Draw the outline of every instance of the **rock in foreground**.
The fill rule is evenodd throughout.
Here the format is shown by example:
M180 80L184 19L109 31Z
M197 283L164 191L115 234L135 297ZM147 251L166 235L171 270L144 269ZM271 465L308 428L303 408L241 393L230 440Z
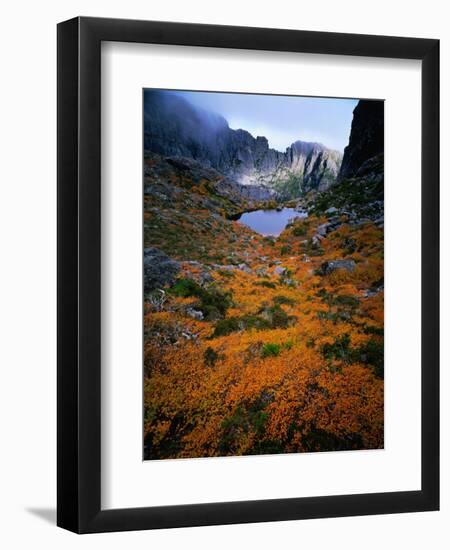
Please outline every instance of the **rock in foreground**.
M177 261L173 260L166 254L157 248L150 247L144 249L144 292L147 293L164 286L167 284L172 284L180 270L180 265Z
M336 260L323 262L318 270L319 274L324 275L328 275L337 270L345 270L349 272L353 272L355 268L355 262L352 260L347 260L341 259L343 260Z

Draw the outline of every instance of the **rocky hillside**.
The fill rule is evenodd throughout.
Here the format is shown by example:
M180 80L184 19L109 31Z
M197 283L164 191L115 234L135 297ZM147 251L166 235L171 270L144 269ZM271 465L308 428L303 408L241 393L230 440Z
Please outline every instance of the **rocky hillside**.
M180 165L179 160L148 154L145 161L144 253L144 458L155 459L369 449L382 448L384 439L383 374L383 227L369 219L363 219L348 179L319 194L308 218L294 219L277 239L263 236L229 218L236 209L247 207L215 170L202 168L194 161ZM360 177L362 192L367 181Z
M296 141L283 153L269 147L268 140L263 136L254 137L244 129L232 130L226 120L219 115L194 107L183 98L176 95L154 90L145 90L144 101L144 146L145 150L167 156L192 158L206 166L210 166L231 179L243 185L254 185L273 189L283 198L292 198L314 189L326 190L334 182L339 172L342 156L340 152L328 149L323 144Z
M274 208L276 204L271 199L271 193L264 194L265 190L254 186L244 186L225 177L212 168L207 168L192 159L177 157L164 157L146 151L144 158L144 239L146 244L169 251L178 258L186 258L190 260L222 261L228 256L232 256L238 263L244 260L243 252L251 245L249 238L252 232L243 230L230 220L243 211L253 210L258 207Z

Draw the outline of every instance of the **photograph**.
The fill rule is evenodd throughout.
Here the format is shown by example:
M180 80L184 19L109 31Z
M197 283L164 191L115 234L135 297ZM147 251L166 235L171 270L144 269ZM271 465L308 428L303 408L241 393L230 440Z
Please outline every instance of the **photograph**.
M153 89L143 89L143 286L143 347L143 455L145 460L384 449L384 100L273 95Z

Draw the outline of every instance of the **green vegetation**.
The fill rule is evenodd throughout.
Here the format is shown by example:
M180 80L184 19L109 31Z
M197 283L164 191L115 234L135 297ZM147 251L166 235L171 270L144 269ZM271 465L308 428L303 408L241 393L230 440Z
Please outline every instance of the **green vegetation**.
M177 280L169 291L172 294L179 297L188 297L195 296L200 297L203 291L203 290L194 280L190 279L183 278Z
M281 346L280 344L270 343L265 343L261 351L261 355L263 358L270 357L275 357L279 355L281 350Z
M257 281L256 280L255 285L269 288L274 289L276 288L276 284L273 282L265 280L261 281Z
M288 315L281 306L278 304L267 308L260 309L260 314L263 318L269 322L270 328L286 328L290 326L295 322L296 318L293 316Z
M231 292L224 292L212 284L207 288L202 287L197 283L191 279L186 279L182 278L177 281L169 291L173 295L181 297L195 297L199 298L199 302L196 306L203 314L206 320L213 320L225 316L227 310L232 304Z
M350 338L348 334L345 334L336 338L332 344L327 343L321 346L321 354L328 360L337 360L348 364L358 362L371 366L376 377L382 379L384 376L384 346L383 342L372 339L357 348L352 348L350 344Z
M245 315L243 316L226 318L218 321L215 326L212 337L225 336L235 332L252 329L261 330L270 329L271 325L268 320L256 315Z
M307 226L304 224L298 224L293 227L292 232L293 236L298 237L306 236L307 234Z
M372 216L376 213L375 206L371 206L378 200L383 200L384 192L384 183L381 175L378 177L362 177L345 179L337 183L324 192L318 193L314 198L314 202L311 206L310 210L310 214L323 215L328 208L333 207L346 210L348 209L357 211L362 215Z
M219 354L211 347L207 347L204 353L204 359L205 365L210 367L215 365L216 362L219 358Z
M231 317L217 321L213 332L212 337L226 336L234 332L253 329L258 330L268 330L276 328L286 328L295 322L295 317L289 315L278 305L262 308L257 315L247 315Z
M255 433L258 437L262 437L265 432L265 425L269 415L262 410L258 410L255 406L248 406L242 403L231 416L227 417L222 421L221 428L221 435L219 445L220 452L229 454L236 452L241 437L249 433Z
M297 302L294 299L284 295L278 295L273 298L273 300L274 304L283 305L293 305Z
M273 186L279 195L281 200L285 201L300 197L302 193L303 179L301 175L290 173L284 179L280 179L275 182Z
M358 312L358 308L360 304L360 300L354 296L348 295L338 295L325 291L325 289L321 289L317 294L328 307L328 311L319 311L317 314L318 318L332 321L335 324L342 321L351 321L354 315Z
M361 361L368 364L372 366L374 374L379 378L382 379L384 378L384 345L383 341L369 340L366 344L360 347L357 352Z

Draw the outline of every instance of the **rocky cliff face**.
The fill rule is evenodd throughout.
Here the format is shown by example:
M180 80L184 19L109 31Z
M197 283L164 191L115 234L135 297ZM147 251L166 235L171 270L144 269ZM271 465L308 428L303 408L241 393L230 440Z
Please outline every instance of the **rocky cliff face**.
M345 149L341 168L337 182L331 187L323 192L318 192L306 197L302 197L299 202L311 215L322 216L328 216L328 222L318 227L317 232L311 241L317 246L326 234L339 228L342 223L342 216L346 216L345 223L349 225L363 226L368 223L372 223L378 229L384 229L384 105L382 101L372 101L360 100L354 110L349 144ZM354 244L348 247L349 254L354 252ZM320 228L325 228L325 232L321 234ZM375 286L379 287L381 283Z
M376 157L383 154L384 150L384 102L372 100L360 100L354 110L353 115L349 144L345 149L339 173L339 179L355 177L360 170L366 171L369 163Z
M192 158L206 166L212 167L228 177L243 185L268 187L277 191L280 195L297 196L312 189L326 190L336 179L339 172L342 156L340 152L331 150L319 143L295 142L283 153L269 147L267 139L262 136L254 137L244 129L234 130L229 127L227 121L219 115L193 107L183 98L176 95L153 90L146 90L144 97L144 148L149 151L167 156Z

